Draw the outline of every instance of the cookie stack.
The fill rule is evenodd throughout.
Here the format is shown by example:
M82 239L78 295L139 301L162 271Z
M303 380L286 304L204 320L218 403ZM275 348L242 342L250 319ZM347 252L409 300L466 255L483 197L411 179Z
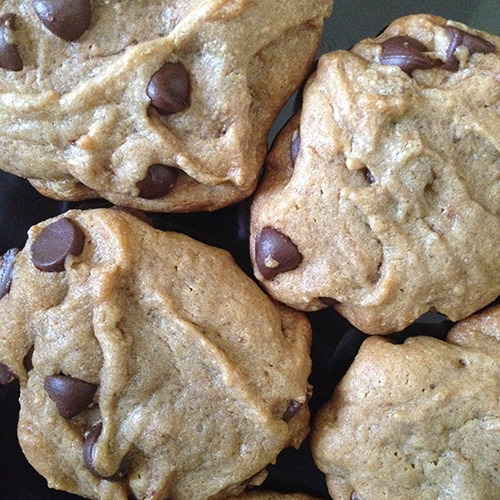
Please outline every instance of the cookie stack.
M1 169L29 181L44 196L61 201L60 213L31 227L23 248L6 251L0 263L0 383L20 386L18 440L29 463L45 478L49 487L92 499L206 500L210 499L303 500L329 495L334 499L424 498L497 499L500 495L500 306L492 304L500 293L500 38L429 14L396 19L380 36L322 56L308 78L332 0L255 1L239 0L101 2L86 0L5 0L0 7L0 77ZM364 340L356 358L334 390L313 405L315 319L321 310L340 319ZM270 467L288 448L307 449L326 488L302 488L266 480ZM279 111L304 81L301 105L267 152L267 137ZM425 313L438 314L454 325L445 338L430 337L417 320ZM234 208L238 220L222 245L216 228ZM216 224L202 228L202 236L176 224L187 219L202 227L209 211ZM418 332L402 342L415 324Z

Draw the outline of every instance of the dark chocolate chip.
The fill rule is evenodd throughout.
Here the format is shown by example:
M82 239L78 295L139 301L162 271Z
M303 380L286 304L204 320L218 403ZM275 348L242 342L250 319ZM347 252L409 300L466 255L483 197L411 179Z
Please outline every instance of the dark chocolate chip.
M118 471L114 474L110 476L102 476L95 468L93 462L93 449L102 431L102 422L99 422L92 427L84 437L83 454L83 459L86 466L96 477L113 482L119 481L126 476L130 467L130 464L126 457L122 462Z
M0 298L4 297L5 295L9 293L12 281L12 276L14 261L15 257L19 250L14 248L7 251L2 257L0 261Z
M136 184L139 189L139 197L146 199L157 199L163 197L171 191L175 185L178 177L178 170L175 168L160 164L155 164L150 166L145 178Z
M260 233L255 245L255 258L258 270L264 278L271 279L280 273L292 270L298 267L302 260L302 256L297 247L288 237L275 229L270 227L265 227Z
M496 46L490 42L480 37L471 34L452 26L446 26L446 34L450 37L450 41L443 64L443 68L453 72L458 71L459 66L459 62L454 53L459 46L466 46L470 54L481 53L491 53L496 51Z
M295 164L300 148L301 141L300 136L299 130L298 129L293 132L292 136L290 152L292 165L296 165Z
M102 422L99 422L92 427L86 434L84 438L83 451L83 458L84 462L87 467L95 476L100 477L100 476L95 469L93 463L93 449L94 445L97 441L101 433L102 429Z
M0 68L1 68L11 71L21 71L23 68L23 64L16 44L9 43L8 31L15 30L15 21L16 15L12 13L8 13L1 17L0 18Z
M454 54L456 49L460 44L462 39L461 30L456 29L448 26L445 30L450 38L450 44L448 47L442 66L445 69L449 71L454 72L458 71L459 67L459 62Z
M178 63L166 62L152 77L148 86L147 93L153 106L159 111L166 114L173 114L184 110L190 106L190 78L188 72L182 63Z
M2 363L0 363L0 384L3 385L7 385L14 381L16 378L16 376L12 370L6 365Z
M60 38L67 41L75 41L87 30L90 25L91 19L91 9L90 0L33 0L32 4L36 14L47 29Z
M54 402L61 416L67 419L71 418L77 415L87 408L92 403L97 387L97 386L86 381L61 374L46 377L44 383L44 387L48 395Z
M420 41L408 36L396 36L386 40L381 44L382 50L380 61L381 64L398 66L406 73L410 75L416 69L429 69L435 66L433 61L424 54L427 49Z
M368 181L371 184L375 183L376 179L375 178L371 172L367 167L363 167L362 171L365 177Z
M285 422L289 422L298 411L302 408L303 404L295 400L293 400L285 412L282 417Z
M447 55L445 60L442 62L441 67L446 70L452 72L457 72L459 68L459 61L456 57L455 55L451 54L452 55Z
M34 346L32 346L28 351L23 360L23 365L27 372L31 371L33 368L33 364L32 360L34 351Z
M65 259L69 254L74 255L78 255L82 252L84 244L84 235L81 229L70 218L61 218L45 227L37 236L31 247L32 257L32 261L37 268L45 272L59 272L64 270Z

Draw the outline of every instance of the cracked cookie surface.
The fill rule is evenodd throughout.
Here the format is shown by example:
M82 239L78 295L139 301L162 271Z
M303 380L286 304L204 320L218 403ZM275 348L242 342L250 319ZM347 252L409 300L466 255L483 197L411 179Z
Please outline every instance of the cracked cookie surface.
M314 458L318 466L326 475L330 494L334 500L368 499L375 500L390 498L405 500L457 499L492 500L500 497L500 406L499 402L500 380L498 372L500 361L500 305L497 304L456 324L449 332L446 341L424 336L409 338L402 344L394 344L384 337L374 336L367 338L350 368L335 390L332 398L319 412L313 424L311 443Z
M302 110L283 129L267 158L263 180L253 199L250 248L256 276L273 297L301 310L316 310L331 305L364 333L383 334L400 331L427 311L438 311L456 322L492 302L500 292L500 38L436 16L418 15L398 19L377 38L364 40L348 51L336 51L321 56L316 73L309 79L304 94Z
M331 0L294 0L285 4L267 0L191 0L135 1L81 0L69 3L58 0L4 0L0 7L0 143L1 149L0 168L26 178L43 194L57 199L76 200L101 197L119 205L160 212L214 210L245 198L254 190L267 148L267 134L278 112L305 77L314 58L324 24L333 4Z
M100 209L70 212L32 227L24 250L8 252L1 261L0 383L9 383L18 377L21 389L18 434L21 446L30 463L47 479L49 486L95 499L151 498L194 499L221 498L241 492L248 484L261 484L266 474L264 470L286 446L299 446L309 431L310 327L304 315L272 301L238 268L228 252L202 244L182 234L162 232L121 209Z

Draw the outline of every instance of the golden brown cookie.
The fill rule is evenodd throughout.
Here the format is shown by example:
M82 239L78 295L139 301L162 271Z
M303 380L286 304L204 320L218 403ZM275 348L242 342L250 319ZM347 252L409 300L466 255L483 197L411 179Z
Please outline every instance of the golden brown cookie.
M28 179L41 192L56 199L73 200L101 197L118 204L154 211L180 211L213 210L242 199L254 190L267 148L267 134L280 109L304 78L315 56L324 22L332 7L332 0L292 0L284 3L271 0L124 0L120 1L4 0L0 6L0 168Z
M319 412L314 422L311 443L314 458L318 466L326 475L330 494L336 500L362 499L367 500L391 499L410 500L452 499L493 500L500 498L500 401L500 305L496 305L455 325L449 333L445 342L431 337L412 337L399 346L382 337L374 336L365 340L352 366L335 390L332 398Z
M202 244L184 235L159 231L130 214L113 208L71 212L32 227L24 250L6 253L0 267L0 315L0 382L7 383L18 377L21 389L18 435L21 446L30 463L47 479L49 486L93 499L114 500L134 498L192 500L224 497L241 492L248 484L260 484L266 476L265 469L286 446L298 447L308 433L309 418L310 326L304 315L272 301L238 268L228 252Z
M265 175L252 204L251 251L256 276L273 297L295 308L312 311L331 305L359 329L370 334L384 334L402 330L426 311L438 311L456 322L492 302L500 293L500 38L436 16L416 15L396 20L379 38L364 40L349 51L336 51L323 55L305 90L302 109L283 130L268 157Z

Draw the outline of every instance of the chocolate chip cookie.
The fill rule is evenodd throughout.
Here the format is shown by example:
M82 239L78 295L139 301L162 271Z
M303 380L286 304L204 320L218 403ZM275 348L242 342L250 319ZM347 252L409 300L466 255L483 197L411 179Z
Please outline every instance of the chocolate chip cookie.
M298 309L310 311L332 306L366 334L385 334L402 330L427 311L438 311L456 322L492 302L500 293L500 38L429 14L396 19L378 38L364 40L348 51L335 51L321 56L316 73L307 82L301 111L283 129L267 159L263 181L252 202L251 251L255 273L271 296Z
M4 0L0 6L0 168L28 179L43 194L63 201L103 197L115 204L159 212L213 210L245 198L254 190L267 148L267 134L280 109L307 74L315 55L325 19L329 14L334 0L292 0L288 2L232 0L126 0L111 2L83 0Z
M260 484L266 476L265 468L286 446L298 447L309 431L310 326L304 314L273 302L235 263L228 252L208 246L179 233L159 231L127 211L112 208L69 212L31 228L25 248L6 252L0 265L0 383L6 384L18 378L21 392L18 437L24 453L35 469L47 479L49 486L93 499L216 499L240 493L247 485Z
M334 392L332 399L321 409L314 421L311 442L314 459L326 476L330 494L335 500L368 499L463 499L492 500L500 498L500 406L498 397L500 393L500 305L495 305L458 323L450 331L445 341L425 336L408 338L403 344L393 344L386 337L370 336L363 344L354 362Z

